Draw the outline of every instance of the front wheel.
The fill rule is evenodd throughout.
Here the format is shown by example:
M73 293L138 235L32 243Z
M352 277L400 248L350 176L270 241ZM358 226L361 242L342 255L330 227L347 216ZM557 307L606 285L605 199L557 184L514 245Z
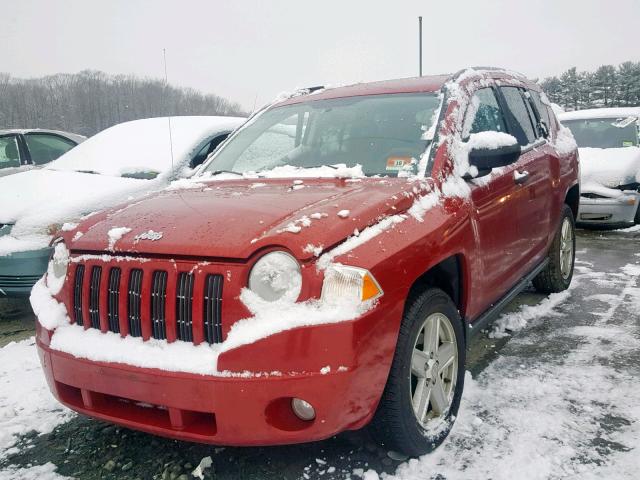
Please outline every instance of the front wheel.
M417 456L430 452L442 443L450 431L458 411L464 383L465 349L463 326L459 313L450 298L441 290L432 287L411 302L404 316L400 329L396 351L387 383L372 423L373 432L380 442L388 448L412 456Z
M563 210L562 219L558 230L555 236L548 254L548 262L546 266L533 280L533 284L537 291L543 293L555 293L566 290L570 285L573 275L575 259L575 225L573 213L569 206L565 204Z

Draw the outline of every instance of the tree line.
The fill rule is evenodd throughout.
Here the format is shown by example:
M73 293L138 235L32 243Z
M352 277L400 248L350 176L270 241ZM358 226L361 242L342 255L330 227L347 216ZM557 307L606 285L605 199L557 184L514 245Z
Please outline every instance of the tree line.
M590 108L640 106L640 62L627 61L618 66L604 65L593 71L579 71L574 67L557 76L546 78L540 83L550 100L568 110L574 110Z
M190 88L177 88L157 79L141 78L130 75L111 75L98 71L87 70L76 74L59 74L31 79L16 78L6 73L0 73L0 128L44 128L68 131L89 136L118 123L143 118L172 115L216 115L229 116L243 113L241 106L222 97L212 94L205 94Z

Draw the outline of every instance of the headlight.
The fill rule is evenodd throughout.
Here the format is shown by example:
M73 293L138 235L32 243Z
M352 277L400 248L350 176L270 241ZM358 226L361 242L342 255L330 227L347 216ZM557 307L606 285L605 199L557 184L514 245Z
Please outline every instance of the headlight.
M383 293L382 289L371 273L365 269L336 264L330 267L326 270L321 295L322 301L329 303L340 303L345 301L358 303L379 298Z
M64 242L60 241L53 245L54 250L48 266L47 273L46 282L50 292L55 295L61 290L66 276L69 262L69 252Z
M249 275L249 289L265 300L270 301L274 301L282 299L291 302L295 302L300 294L302 283L302 278L300 266L296 259L288 253L279 251L266 254L255 263Z

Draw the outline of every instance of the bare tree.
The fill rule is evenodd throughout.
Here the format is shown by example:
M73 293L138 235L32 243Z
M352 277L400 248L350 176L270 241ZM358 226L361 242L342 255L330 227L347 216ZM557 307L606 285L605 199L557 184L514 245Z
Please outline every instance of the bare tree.
M86 70L75 74L60 74L33 79L12 78L9 74L0 73L0 128L35 127L61 129L91 135L115 124L134 119L171 115L235 115L244 113L240 105L213 94L203 94L193 89L173 87L160 80L121 75L109 75L99 71Z

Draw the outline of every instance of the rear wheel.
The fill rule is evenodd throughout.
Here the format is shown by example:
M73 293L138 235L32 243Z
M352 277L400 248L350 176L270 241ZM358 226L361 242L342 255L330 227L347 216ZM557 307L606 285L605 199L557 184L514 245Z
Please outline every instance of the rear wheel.
M403 318L393 362L387 383L372 424L373 432L380 442L388 448L412 456L418 456L429 452L442 443L450 431L459 407L464 381L465 348L462 321L454 304L443 291L434 288L428 290L412 301Z
M542 293L554 293L566 290L569 286L571 282L573 274L575 258L575 225L572 211L569 206L564 205L563 214L560 226L555 236L548 254L548 265L534 278L533 283L536 290Z

